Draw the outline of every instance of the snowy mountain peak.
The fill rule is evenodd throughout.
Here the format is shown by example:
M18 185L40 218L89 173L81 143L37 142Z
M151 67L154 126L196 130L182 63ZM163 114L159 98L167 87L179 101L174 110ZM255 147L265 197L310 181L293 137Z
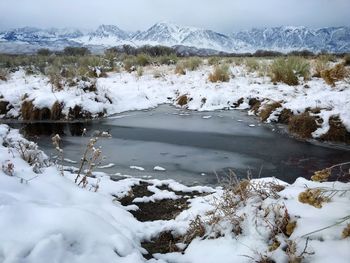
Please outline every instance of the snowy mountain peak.
M95 31L90 34L92 38L93 37L97 37L101 38L108 37L117 37L121 39L127 39L129 36L126 32L122 30L118 27L114 25L100 25Z
M274 51L287 52L295 50L309 50L315 52L325 51L338 53L350 51L350 27L329 27L317 29L311 29L304 26L285 26L266 28L255 28L248 30L237 32L227 35L210 30L180 25L166 21L162 21L152 25L148 30L132 33L125 31L114 25L100 25L96 30L87 32L75 29L68 28L64 29L41 29L30 27L26 27L0 32L0 51L5 52L13 45L21 43L23 49L23 44L38 48L43 47L58 49L70 45L74 45L97 46L101 49L102 48L127 44L135 46L150 45L181 46L190 47L196 49L209 49L218 51L242 53L249 52L254 52L258 50L270 50Z

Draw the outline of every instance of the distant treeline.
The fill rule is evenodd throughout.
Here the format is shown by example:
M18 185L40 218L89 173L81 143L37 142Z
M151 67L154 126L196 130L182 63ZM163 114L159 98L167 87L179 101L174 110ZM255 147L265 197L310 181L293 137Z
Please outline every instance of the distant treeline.
M160 46L153 46L147 45L140 47L134 47L130 45L121 45L123 46L112 47L105 50L105 54L119 54L134 55L145 54L154 57L174 55L181 57L197 56L202 57L220 56L221 57L277 57L290 56L313 57L320 55L327 54L331 54L326 51L322 51L318 53L315 53L308 50L292 51L288 53L284 53L275 51L263 50L258 50L253 53L232 53L207 51L199 49L193 48L188 48L181 46L172 47ZM49 49L45 48L39 49L37 52L38 55L48 56L53 54L57 55L76 56L83 56L90 55L91 51L86 47L66 47L61 51L53 51ZM332 53L332 55L339 57L343 57L346 53Z

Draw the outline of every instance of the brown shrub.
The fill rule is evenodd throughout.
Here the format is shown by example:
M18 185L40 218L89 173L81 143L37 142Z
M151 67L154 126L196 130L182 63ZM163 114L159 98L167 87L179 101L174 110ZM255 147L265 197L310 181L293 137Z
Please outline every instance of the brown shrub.
M186 75L186 70L185 70L183 65L181 64L177 64L175 70L175 74L182 75Z
M260 117L262 121L266 121L268 119L272 112L276 110L276 109L281 107L281 103L277 102L273 102L272 104L265 104L262 109L261 109L259 113L259 117Z
M348 132L346 128L338 116L331 116L329 119L329 125L330 127L326 134L322 135L321 138L323 140L330 141L349 142L350 142L350 132Z
M317 124L315 120L315 117L311 116L307 112L302 114L290 117L288 127L290 132L291 132L302 138L310 138L313 131L314 132L317 128Z
M349 71L345 68L344 64L340 63L331 68L331 69L324 70L321 72L321 76L325 81L327 84L334 87L336 81L342 80L345 78L349 76Z
M187 95L181 95L181 96L177 98L177 101L178 105L183 106L187 104L188 103L188 99Z

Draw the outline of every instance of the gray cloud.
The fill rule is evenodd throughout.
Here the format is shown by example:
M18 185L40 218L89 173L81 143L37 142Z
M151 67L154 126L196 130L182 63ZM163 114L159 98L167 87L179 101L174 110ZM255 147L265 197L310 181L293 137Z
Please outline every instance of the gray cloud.
M221 32L229 32L256 27L287 25L302 25L314 27L350 25L348 13L350 6L350 0L170 0L96 0L92 1L88 0L0 0L0 28L4 29L25 26L35 26L44 28L53 27L65 27L94 28L101 24L114 24L125 30L146 29L154 23L160 21L168 21L180 24L208 28Z

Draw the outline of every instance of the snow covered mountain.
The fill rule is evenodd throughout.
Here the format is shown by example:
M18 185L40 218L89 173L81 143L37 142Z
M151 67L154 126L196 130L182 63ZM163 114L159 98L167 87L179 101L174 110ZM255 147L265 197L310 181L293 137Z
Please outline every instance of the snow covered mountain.
M134 33L127 32L114 25L102 25L93 31L83 31L76 29L42 29L27 27L0 32L0 51L5 52L11 50L18 52L32 50L36 48L46 47L54 49L61 49L67 46L83 46L104 48L126 44L135 46L150 45L180 46L201 49L240 53L249 52L254 52L257 50L269 50L287 52L294 50L309 50L315 52L323 51L336 52L350 52L350 27L333 27L317 29L312 29L305 27L296 27L288 26L247 30L226 35L210 30L202 29L191 27L185 27L170 23L162 22L154 25L147 30ZM24 48L28 45L28 49Z
M254 29L247 31L243 31L231 34L231 38L245 43L253 49L257 49L272 50L286 52L293 50L300 50L305 49L316 52L323 50L333 52L350 52L350 27L335 27L323 28L315 30L300 26L300 27L285 26L283 27L279 27L258 29Z

